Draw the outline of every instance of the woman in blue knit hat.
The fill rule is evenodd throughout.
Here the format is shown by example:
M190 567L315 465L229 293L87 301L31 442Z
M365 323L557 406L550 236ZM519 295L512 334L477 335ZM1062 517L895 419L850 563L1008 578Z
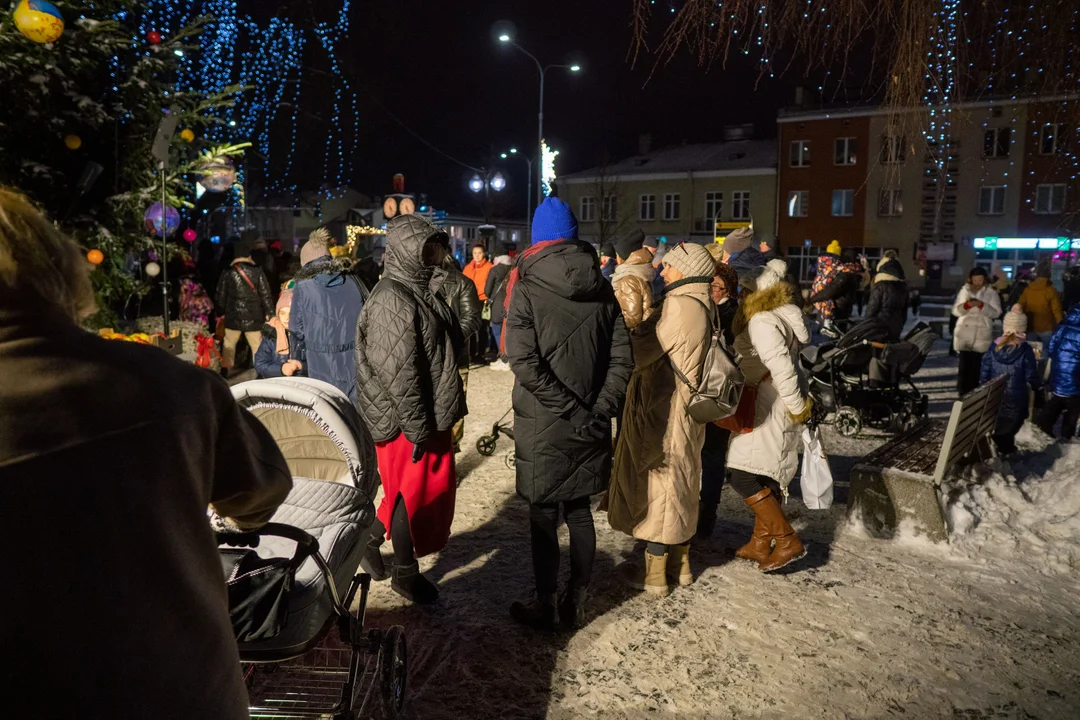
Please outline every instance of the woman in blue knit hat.
M634 365L628 336L612 286L603 277L594 247L577 239L577 222L569 206L556 198L548 198L537 208L532 225L533 245L524 252L510 276L507 292L504 348L516 381L513 391L517 485L518 494L530 503L530 530L536 586L532 601L513 603L510 614L521 623L544 629L554 629L557 617L564 628L573 629L584 624L584 605L595 553L595 534L590 504L591 496L607 489L612 460L611 421L619 410ZM560 601L556 602L560 551L557 531L560 506L570 533L570 581Z

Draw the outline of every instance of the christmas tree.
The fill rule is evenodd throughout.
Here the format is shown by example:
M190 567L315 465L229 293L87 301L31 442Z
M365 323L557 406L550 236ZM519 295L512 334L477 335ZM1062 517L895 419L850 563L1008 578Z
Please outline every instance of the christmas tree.
M241 153L246 144L208 146L199 139L208 126L223 123L214 113L232 104L241 87L229 87L212 96L176 90L175 76L181 59L198 51L196 39L209 18L200 18L170 38L151 32L145 37L133 37L134 22L146 7L139 0L98 0L86 3L53 3L64 24L63 34L46 44L18 24L25 0L17 0L0 23L0 183L26 193L87 250L91 260L99 261L92 274L101 313L89 321L90 327L115 324L126 305L146 292L148 285L141 272L142 262L163 249L146 230L143 215L150 205L161 200L161 177L150 149L162 118L169 109L179 120L165 179L167 205L176 208L193 208L195 175L204 167ZM179 244L168 243L168 258L183 251Z

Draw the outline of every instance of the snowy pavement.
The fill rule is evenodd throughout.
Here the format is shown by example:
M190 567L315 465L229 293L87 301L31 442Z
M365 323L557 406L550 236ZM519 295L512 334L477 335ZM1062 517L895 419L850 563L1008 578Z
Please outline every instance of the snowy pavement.
M445 551L421 563L443 594L435 607L410 607L380 583L371 593L368 620L373 627L401 623L407 628L411 670L406 717L427 720L471 718L631 718L665 716L684 718L1077 718L1080 714L1080 620L1078 616L1080 553L1080 445L1050 446L1029 427L1021 436L1022 452L1010 468L984 469L951 487L950 517L959 532L950 545L934 546L917 539L869 540L845 525L846 472L885 438L879 434L847 440L826 432L826 445L837 480L837 505L830 511L806 511L794 492L787 511L809 546L809 557L786 572L768 576L730 558L728 549L746 541L753 518L735 493L725 488L718 530L712 541L691 548L697 583L659 601L622 588L613 571L622 558L640 553L633 540L611 530L603 513L596 513L598 552L588 626L574 635L544 636L514 625L507 614L510 601L526 595L532 584L526 504L514 495L514 474L503 462L513 443L501 438L494 458L481 458L474 444L509 407L513 375L483 369L471 377L465 449L458 459L460 482L453 535ZM954 394L955 364L940 345L916 380L931 397L932 412L947 413Z

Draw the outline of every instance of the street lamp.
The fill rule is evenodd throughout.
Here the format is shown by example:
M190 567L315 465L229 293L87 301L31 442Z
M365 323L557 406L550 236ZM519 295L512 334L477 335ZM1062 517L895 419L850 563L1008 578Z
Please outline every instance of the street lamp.
M517 148L511 148L506 152L500 154L501 159L507 159L512 156L521 158L526 161L528 168L527 209L525 219L526 233L531 226L532 204L533 159L525 155L518 152Z
M478 193L484 189L485 184L483 179L478 175L474 175L470 180L468 185L470 190L475 193Z
M531 53L515 42L509 32L503 32L497 37L501 43L511 45L534 61L538 71L540 81L539 94L538 133L538 153L536 157L542 157L543 153L542 145L544 136L543 129L543 112L544 88L546 72L551 69L566 69L574 73L581 72L581 66L577 64L558 64L544 65ZM538 183L538 193L537 204L543 201L542 183Z
M490 220L488 213L490 209L490 191L501 192L506 186L506 181L504 177L500 172L492 170L483 170L483 177L478 173L473 175L468 184L469 189L474 193L479 194L482 190L485 194L485 221Z

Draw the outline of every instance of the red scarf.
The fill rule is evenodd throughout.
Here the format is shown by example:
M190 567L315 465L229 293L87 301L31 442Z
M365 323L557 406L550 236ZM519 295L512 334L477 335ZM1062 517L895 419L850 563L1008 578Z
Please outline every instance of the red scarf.
M504 303L504 309L506 312L499 341L500 351L505 353L505 340L507 320L513 291L516 284L520 277L519 269L523 261L549 246L565 242L565 239L556 239L554 240L542 241L534 244L522 252L516 263L513 267L509 275L506 292L506 297Z

